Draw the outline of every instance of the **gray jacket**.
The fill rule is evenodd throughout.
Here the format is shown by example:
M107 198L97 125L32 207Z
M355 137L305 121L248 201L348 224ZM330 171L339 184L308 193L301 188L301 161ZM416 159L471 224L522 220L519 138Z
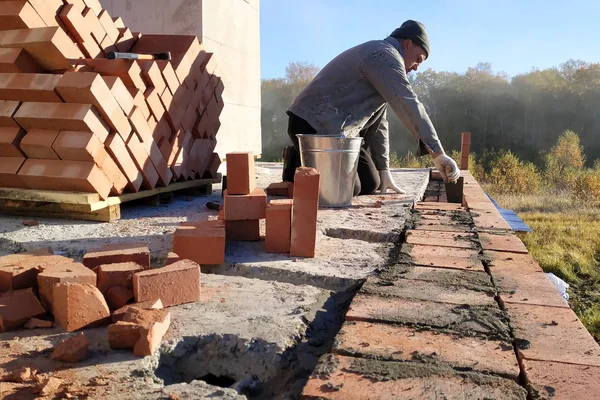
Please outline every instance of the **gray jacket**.
M433 152L443 152L443 148L439 140L435 129L424 107L415 94L406 75L402 49L398 40L390 36L383 40L375 40L364 43L347 50L336 57L321 70L310 84L301 92L288 110L306 120L319 134L330 135L338 135L342 132L349 137L357 137L370 119L384 108L384 112L382 122L370 141L370 148L376 166L379 170L389 168L389 135L385 109L389 105L413 136L420 141L420 155L427 154L425 146Z

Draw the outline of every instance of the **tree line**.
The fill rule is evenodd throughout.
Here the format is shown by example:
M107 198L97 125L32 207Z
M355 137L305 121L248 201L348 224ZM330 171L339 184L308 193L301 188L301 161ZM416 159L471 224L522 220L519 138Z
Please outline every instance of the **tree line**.
M564 131L571 130L578 135L589 167L600 155L600 63L589 63L579 60L569 60L556 68L538 69L510 78L506 74L494 72L490 63L481 63L463 73L439 72L430 69L409 76L414 89L426 108L447 152L460 149L460 133L466 131L472 132L471 151L477 154L501 149L509 150L521 159L537 163L543 163L545 155ZM300 91L306 86L320 69L311 63L294 62L287 65L285 77L261 81L263 160L280 160L282 148L288 144L286 110ZM392 111L388 113L390 128L390 150L400 156L416 151L416 143Z

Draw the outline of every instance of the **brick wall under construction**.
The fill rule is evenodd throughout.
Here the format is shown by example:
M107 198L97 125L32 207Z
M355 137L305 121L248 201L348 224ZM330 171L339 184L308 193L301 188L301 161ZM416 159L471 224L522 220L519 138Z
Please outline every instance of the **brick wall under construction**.
M215 73L218 58L206 50L195 35L161 35L132 32L119 17L112 17L97 0L46 0L8 1L0 0L0 161L0 187L97 193L102 197L168 185L175 181L215 176L221 160L215 151L223 106L224 83ZM171 51L172 61L107 59L106 55L112 51L148 54Z

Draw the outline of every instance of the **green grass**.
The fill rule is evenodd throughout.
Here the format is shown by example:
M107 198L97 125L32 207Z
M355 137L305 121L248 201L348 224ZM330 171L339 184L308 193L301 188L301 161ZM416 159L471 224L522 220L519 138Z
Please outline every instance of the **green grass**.
M600 206L588 203L573 201L568 195L495 195L495 200L504 208L513 209L535 232L519 235L531 254L537 261L545 272L551 272L570 283L570 305L590 332L600 343Z

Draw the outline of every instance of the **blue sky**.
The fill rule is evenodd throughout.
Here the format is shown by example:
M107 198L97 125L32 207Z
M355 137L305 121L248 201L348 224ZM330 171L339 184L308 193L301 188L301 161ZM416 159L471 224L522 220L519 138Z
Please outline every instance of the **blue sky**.
M344 50L362 42L385 37L407 19L415 19L425 24L431 43L431 55L421 68L442 71L462 72L480 62L490 62L495 72L504 72L511 76L531 71L533 67L542 69L558 66L570 58L594 62L600 62L600 2L573 0L566 1L510 0L495 1L485 0L432 1L370 0L260 0L261 32L261 78L284 77L286 65L292 61L312 62L321 68L332 58Z

